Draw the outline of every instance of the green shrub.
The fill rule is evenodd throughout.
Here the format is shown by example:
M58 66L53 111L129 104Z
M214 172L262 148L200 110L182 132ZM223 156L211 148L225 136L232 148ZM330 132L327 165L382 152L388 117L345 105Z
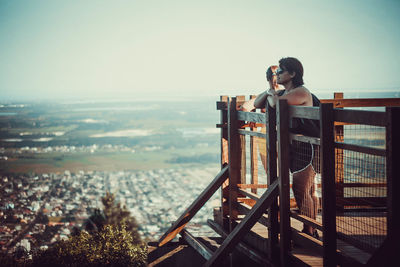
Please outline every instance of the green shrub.
M132 234L127 230L125 225L120 226L112 225L105 225L100 231L90 234L85 231L81 231L79 235L71 236L68 240L59 242L47 250L39 252L33 256L33 265L36 266L146 266L147 254L147 247L134 241Z

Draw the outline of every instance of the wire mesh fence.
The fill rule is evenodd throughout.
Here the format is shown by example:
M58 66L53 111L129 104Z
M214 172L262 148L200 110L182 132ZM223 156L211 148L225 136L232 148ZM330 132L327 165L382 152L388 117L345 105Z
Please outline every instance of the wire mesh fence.
M386 156L335 148L335 165L336 187L336 192L337 216L336 220L338 237L367 252L372 252L382 244L387 235L386 220ZM306 142L292 140L290 146L290 164L292 189L290 197L294 199L300 214L322 223L321 188L321 176L320 147ZM360 145L366 147L385 149L386 141L385 127L380 127L364 125L345 125L336 128L336 141L347 144ZM252 172L257 176L257 184L267 184L266 166L266 139L258 137L245 136L246 159L245 170L246 179L245 183L252 184L252 174L251 159L255 157L257 163L252 166L258 169ZM257 188L257 194L261 195L267 188ZM265 128L257 128L258 132L265 133ZM249 143L253 138L253 151Z
M336 222L338 235L342 237L347 241L360 248L367 251L372 252L381 245L385 238L387 233L386 224L386 158L383 156L364 153L342 149L336 149L335 157L337 218ZM345 143L384 149L385 147L385 128L365 125L343 125L343 130L337 131L338 135L337 140Z

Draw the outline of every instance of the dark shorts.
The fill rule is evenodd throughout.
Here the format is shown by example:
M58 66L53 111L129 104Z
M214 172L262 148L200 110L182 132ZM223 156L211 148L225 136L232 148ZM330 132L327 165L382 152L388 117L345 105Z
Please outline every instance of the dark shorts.
M301 142L294 139L290 145L290 171L293 173L298 172L306 168L311 164L313 167L315 172L320 173L319 162L319 146L313 145L309 143Z

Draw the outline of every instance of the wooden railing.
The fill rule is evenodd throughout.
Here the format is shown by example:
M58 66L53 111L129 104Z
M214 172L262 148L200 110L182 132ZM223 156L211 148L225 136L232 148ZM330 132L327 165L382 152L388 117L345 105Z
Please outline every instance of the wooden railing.
M267 262L288 266L291 247L291 241L296 233L291 226L291 217L322 231L323 235L322 246L324 265L335 266L341 262L337 249L337 239L346 239L346 235L338 233L336 225L336 214L343 211L346 206L366 206L361 197L345 198L344 193L346 187L364 187L387 186L387 196L367 200L370 206L385 207L387 234L386 239L382 246L390 246L394 237L399 237L399 230L395 227L399 222L398 216L399 212L398 197L393 192L394 188L399 188L398 181L393 176L400 174L400 168L393 163L399 158L400 145L395 136L400 136L399 124L400 108L387 107L385 112L353 110L342 109L343 107L382 106L400 106L400 99L378 99L375 103L370 99L342 99L344 94L335 94L335 99L321 101L320 107L307 107L289 106L285 100L280 100L275 110L267 105L264 113L238 111L238 107L246 100L244 96L232 97L222 96L221 101L217 102L217 108L221 113L221 122L216 126L221 128L221 171L213 181L164 235L159 242L160 246L173 239L200 208L221 185L221 214L218 220L223 228L228 231L226 239L214 253L209 252L203 253L209 266L219 263L240 243L242 238L257 221L268 227L268 257ZM299 214L290 209L294 204L290 197L289 166L289 139L320 145L322 221L318 221ZM345 183L343 150L353 151L386 157L386 182L378 184L364 183ZM372 125L384 127L386 131L386 148L382 149L354 144L346 144L343 139L344 125L350 124ZM289 132L289 120L296 118L320 120L320 138L294 135ZM256 138L265 138L267 152L265 166L267 177L267 184L258 184L258 158ZM246 147L250 147L250 183L246 183ZM376 257L383 257L381 252L371 256L370 263L376 262ZM257 126L266 125L266 133L257 132ZM268 189L260 196L256 191L261 188ZM245 135L250 136L250 145L246 146ZM246 215L243 219L239 220L239 215ZM263 215L267 211L268 216Z

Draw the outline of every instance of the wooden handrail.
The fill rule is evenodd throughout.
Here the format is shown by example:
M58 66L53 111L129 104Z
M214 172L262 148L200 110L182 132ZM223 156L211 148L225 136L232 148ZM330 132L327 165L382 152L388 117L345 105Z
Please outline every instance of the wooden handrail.
M159 240L158 246L160 247L173 239L185 226L194 216L200 209L210 198L226 179L228 176L228 166L225 166L209 185L207 187L182 214L166 232Z

